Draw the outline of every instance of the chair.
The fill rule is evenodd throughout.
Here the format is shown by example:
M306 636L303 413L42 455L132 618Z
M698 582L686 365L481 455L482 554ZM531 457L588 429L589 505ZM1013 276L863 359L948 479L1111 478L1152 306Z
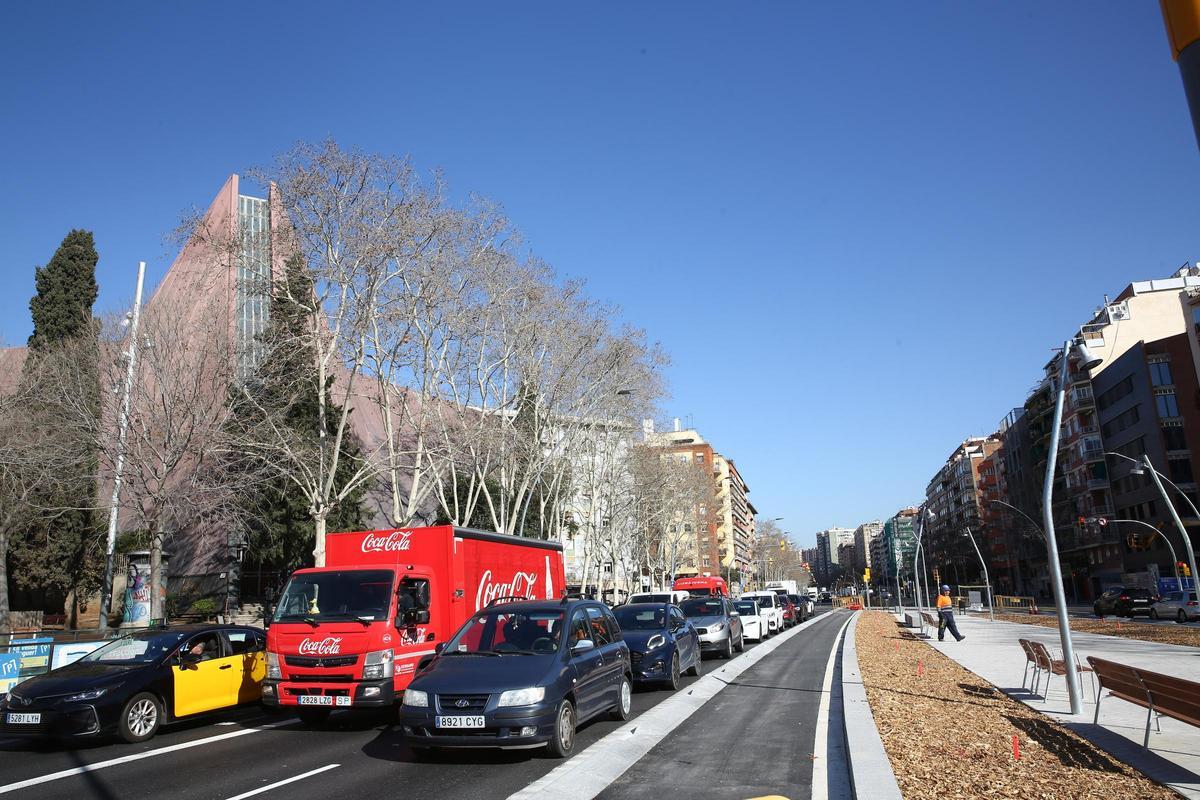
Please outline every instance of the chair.
M1048 692L1051 676L1056 675L1067 676L1067 667L1063 659L1054 659L1045 645L1036 641L1028 641L1039 669L1046 672L1047 682L1042 694L1044 704L1048 699ZM1080 664L1076 655L1075 666L1077 673L1088 673L1092 674L1093 692L1094 696L1098 694L1094 670L1089 666L1084 666Z
M1028 639L1017 639L1024 652L1026 657L1026 662L1021 687L1026 688L1026 682L1029 678L1031 666L1034 680L1033 687L1035 687L1040 679L1040 668L1038 659Z

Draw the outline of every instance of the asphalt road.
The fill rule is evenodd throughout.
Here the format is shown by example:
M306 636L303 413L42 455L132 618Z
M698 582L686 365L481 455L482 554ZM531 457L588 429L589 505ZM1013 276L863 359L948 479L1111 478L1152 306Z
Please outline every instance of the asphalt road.
M250 796L266 798L394 798L399 795L464 800L504 798L565 762L542 757L539 751L445 751L432 763L420 763L407 747L398 727L382 716L337 714L321 729L306 729L289 716L271 716L256 706L170 728L146 744L94 743L75 749L0 739L0 796L44 800L139 800L242 800ZM702 762L706 753L725 760L703 766L708 786L739 787L737 791L719 796L741 797L741 787L769 783L777 790L793 786L788 797L797 798L811 777L812 725L829 651L843 614L799 632L706 704L630 771L654 787L692 786L700 781L684 782L683 756ZM622 724L598 719L579 730L577 750L584 750ZM634 694L633 714L639 715L671 695L668 691L643 690ZM612 797L646 796L646 782L637 789L623 779L611 787ZM706 659L706 669L722 662ZM684 690L697 679L687 677Z

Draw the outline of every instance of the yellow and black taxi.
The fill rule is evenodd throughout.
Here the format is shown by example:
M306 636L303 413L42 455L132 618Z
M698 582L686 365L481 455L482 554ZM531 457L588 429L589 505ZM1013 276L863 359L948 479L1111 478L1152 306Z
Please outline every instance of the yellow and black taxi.
M80 660L17 684L0 701L0 736L89 737L115 733L132 744L153 737L161 725L207 712L259 701L265 670L265 637L262 631L251 627L206 624L147 629L123 636L84 656Z

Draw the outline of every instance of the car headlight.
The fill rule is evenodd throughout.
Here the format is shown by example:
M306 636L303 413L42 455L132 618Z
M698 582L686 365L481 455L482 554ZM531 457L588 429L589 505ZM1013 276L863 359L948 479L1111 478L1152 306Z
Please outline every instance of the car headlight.
M502 693L499 699L498 706L502 707L531 705L543 701L545 694L545 687L532 687L518 690L509 690Z
M363 678L367 680L375 680L394 677L394 663L393 652L391 648L378 651L368 652L365 657L364 661Z
M709 626L708 631L710 633L717 633L723 630L726 625L722 622Z
M426 692L409 688L405 690L403 697L402 704L406 706L422 708L426 708L429 706L428 695Z
M116 686L110 686L93 689L74 694L64 698L62 702L68 703L94 700L104 695L109 689L116 688Z
M279 658L278 654L273 652L268 652L266 663L266 679L282 679Z
M652 650L665 644L667 639L661 634L656 634L649 639L647 643L647 649Z

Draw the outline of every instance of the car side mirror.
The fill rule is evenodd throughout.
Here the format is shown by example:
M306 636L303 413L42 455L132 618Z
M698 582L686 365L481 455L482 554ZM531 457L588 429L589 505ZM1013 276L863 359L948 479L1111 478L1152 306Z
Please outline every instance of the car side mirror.
M583 639L575 642L572 648L572 654L579 654L594 649L595 645L593 641L589 639Z
M445 648L445 642L441 642L436 644L434 650L435 654L441 654Z
M181 668L187 669L190 668L194 669L201 660L200 656L194 654L186 650L179 653L179 661Z
M734 611L730 613L731 618L732 617L740 617L740 613L736 611Z

